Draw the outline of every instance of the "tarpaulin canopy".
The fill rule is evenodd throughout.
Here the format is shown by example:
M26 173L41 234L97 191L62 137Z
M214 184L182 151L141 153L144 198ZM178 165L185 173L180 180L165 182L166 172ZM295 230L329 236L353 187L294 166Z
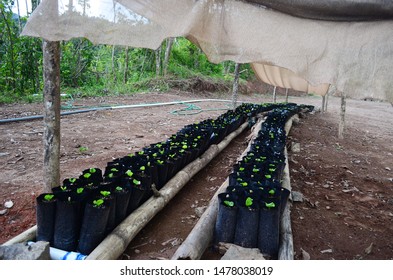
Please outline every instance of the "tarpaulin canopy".
M84 37L97 44L110 44L157 49L165 38L182 36L186 37L199 46L213 63L229 60L241 63L257 63L254 69L262 68L266 74L272 65L283 69L275 73L282 75L288 74L309 84L308 89L312 87L322 88L331 83L340 91L353 98L372 98L393 101L393 81L391 71L393 63L393 28L392 1L344 0L295 0L251 0L247 1L227 0L94 0L67 1L63 0L43 0L29 19L21 35L36 36L52 41L66 40L77 37ZM287 81L288 77L282 76L281 81Z

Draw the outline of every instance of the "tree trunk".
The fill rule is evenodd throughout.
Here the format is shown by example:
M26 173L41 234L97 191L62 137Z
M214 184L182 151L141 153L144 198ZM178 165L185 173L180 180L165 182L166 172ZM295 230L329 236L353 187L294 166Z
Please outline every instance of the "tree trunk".
M341 95L341 107L340 118L338 134L339 139L343 139L344 138L345 122L346 104L346 95L347 94L343 93Z
M237 106L238 90L239 78L240 68L240 64L238 63L235 64L234 79L233 83L232 100L232 106L234 110Z
M115 63L115 45L113 45L112 48L112 59L111 57L112 63L112 71L114 82L115 84L116 80L116 76Z
M156 76L159 77L161 73L161 48L162 50L161 46L156 50L155 51L156 68Z
M174 38L171 37L166 40L167 42L165 53L164 61L163 66L163 73L165 77L167 74L167 72L169 61L171 51L174 39Z
M44 133L43 137L44 145L44 188L43 192L51 192L51 188L60 185L60 115L60 42L43 41L43 66L44 90L43 94L44 108Z
M16 0L17 7L18 19L18 25L19 29L18 33L20 33L22 30L21 20L20 11L19 0Z
M125 59L124 76L124 84L127 84L128 78L129 62L129 48L128 45L125 49Z

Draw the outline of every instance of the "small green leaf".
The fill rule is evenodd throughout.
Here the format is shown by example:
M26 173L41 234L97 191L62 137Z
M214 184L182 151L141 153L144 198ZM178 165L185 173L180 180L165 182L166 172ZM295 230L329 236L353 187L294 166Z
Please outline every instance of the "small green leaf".
M273 189L269 190L269 194L272 195L276 194L275 193L275 191L276 190Z
M114 174L113 173L109 173L108 177L111 178L113 178Z
M133 176L133 172L131 170L127 170L125 173L128 177L132 177Z
M52 194L46 194L44 197L45 200L47 201L51 201L54 197L54 195Z
M232 201L227 200L223 201L224 205L229 207L233 207L234 206L234 202Z
M161 165L165 162L161 160L157 160L157 163Z
M134 186L135 185L141 185L141 181L137 180L138 179L133 179Z
M240 167L239 170L240 171L244 171L246 169L244 167Z
M139 151L138 153L139 155L143 155L144 153L143 149L142 151Z
M96 171L96 169L94 168L90 168L89 171L91 173L95 173Z
M265 177L265 178L270 179L271 177L271 175L270 174L266 174Z
M253 172L256 173L260 172L259 171L259 169L257 168L253 168Z
M116 191L122 191L124 189L122 187L118 186L114 189L116 189Z
M114 172L118 172L119 170L115 168L111 168L110 171Z
M141 171L145 171L146 167L145 169L145 166L141 166L140 169Z
M94 207L98 207L102 205L104 202L104 200L102 199L97 199L99 200L95 200L93 201Z
M60 189L63 191L67 190L67 187L65 186L60 186Z
M76 182L76 178L70 178L68 179L70 183L75 183Z
M78 194L81 194L84 190L84 188L77 188L77 190L76 190Z
M82 176L87 179L90 177L91 177L91 173L86 173Z
M247 197L246 202L245 200L245 205L248 207L252 206L253 203L253 199L251 197Z
M243 187L245 187L249 184L247 182L244 182L240 183Z
M189 147L187 145L183 145L182 148L183 149L187 149Z
M275 172L276 170L276 168L269 168L270 173L271 172Z
M110 191L100 191L100 192L102 196L107 197L111 194Z
M271 208L275 208L276 206L274 202L269 202L271 203L265 203L265 206L270 209Z

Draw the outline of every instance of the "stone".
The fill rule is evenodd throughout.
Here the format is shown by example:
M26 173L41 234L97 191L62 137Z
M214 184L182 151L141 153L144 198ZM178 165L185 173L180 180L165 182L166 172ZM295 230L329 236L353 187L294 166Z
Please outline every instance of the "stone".
M0 246L0 260L50 260L50 248L48 242L39 241L39 242L32 243L29 245L26 243L20 243L9 245L4 245Z
M265 260L265 259L259 249L255 248L246 248L232 244L226 252L222 257L221 260Z
M291 147L291 151L294 153L299 153L301 151L300 144L301 143L293 142L292 141Z
M195 208L195 214L198 216L196 217L201 217L202 215L205 211L207 207L208 206L201 206L203 207L199 207Z
M291 193L292 201L295 202L302 202L304 201L304 197L302 193L296 191L292 191Z

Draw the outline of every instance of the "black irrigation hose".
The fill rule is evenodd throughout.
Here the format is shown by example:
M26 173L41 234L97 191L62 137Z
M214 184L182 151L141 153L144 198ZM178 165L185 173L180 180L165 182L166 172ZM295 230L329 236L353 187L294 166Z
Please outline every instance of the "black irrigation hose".
M36 116L31 116L15 118L7 119L2 119L0 120L0 124L11 123L11 122L26 121L39 119L43 119L44 116L42 115L34 115ZM61 112L60 114L61 116L66 115L76 114L81 113L85 113L93 111L105 110L112 109L112 107L104 107L102 108L94 108L81 110L71 111Z

